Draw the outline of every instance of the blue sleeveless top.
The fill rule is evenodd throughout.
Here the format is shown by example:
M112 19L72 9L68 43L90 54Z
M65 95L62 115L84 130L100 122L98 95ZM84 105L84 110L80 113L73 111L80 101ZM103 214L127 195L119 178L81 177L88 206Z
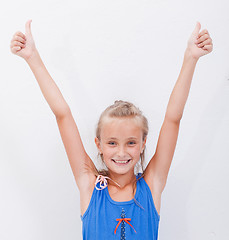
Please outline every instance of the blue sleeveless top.
M94 188L90 202L88 207L84 214L80 216L82 223L82 228L83 240L103 240L107 239L112 240L158 240L158 231L160 216L156 210L150 188L142 176L137 182L135 197L137 204L133 199L129 201L119 202L115 201L111 198L107 187L102 190L98 190ZM142 173L137 173L136 180L140 177ZM97 183L97 187L99 188L99 183Z

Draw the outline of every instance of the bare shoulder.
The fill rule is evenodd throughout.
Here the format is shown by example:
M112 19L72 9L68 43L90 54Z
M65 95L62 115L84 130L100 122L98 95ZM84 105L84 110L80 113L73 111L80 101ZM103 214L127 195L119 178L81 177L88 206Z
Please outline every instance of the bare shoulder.
M77 183L80 193L80 204L81 214L83 217L83 215L87 209L89 205L92 195L95 186L96 176L92 173L86 173L88 174L81 175L80 180L79 178L78 185Z

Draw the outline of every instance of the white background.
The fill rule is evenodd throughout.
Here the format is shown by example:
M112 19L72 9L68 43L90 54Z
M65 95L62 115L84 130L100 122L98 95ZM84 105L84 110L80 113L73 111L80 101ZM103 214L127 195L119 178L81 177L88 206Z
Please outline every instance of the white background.
M94 143L95 127L101 112L116 100L120 99L130 101L140 108L148 119L150 130L148 138L146 160L150 159L154 153L169 97L179 74L187 41L193 30L197 20L208 30L213 41L213 52L200 58L197 64L181 124L176 149L165 189L162 195L159 232L159 240L227 240L229 234L228 221L229 209L228 205L229 157L229 73L228 56L229 52L228 15L229 5L227 0L210 1L158 0L112 0L72 0L58 1L44 0L34 1L24 0L16 1L5 1L0 10L1 37L0 54L1 67L0 76L0 109L1 113L0 124L0 240L70 240L81 239L80 201L79 194L58 129L55 117L43 96L30 68L23 59L11 53L9 47L12 36L17 30L25 32L25 21L32 19L32 33L37 47L46 66L70 107L78 127L86 150L97 165L97 151Z

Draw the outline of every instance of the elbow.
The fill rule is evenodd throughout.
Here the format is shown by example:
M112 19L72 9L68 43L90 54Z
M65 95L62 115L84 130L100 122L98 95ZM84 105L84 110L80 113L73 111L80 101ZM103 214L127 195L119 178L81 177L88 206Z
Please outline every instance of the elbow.
M57 112L54 113L56 118L56 119L60 119L65 117L66 116L71 113L71 111L68 105L66 105L66 106Z
M172 122L176 123L180 123L181 119L182 119L182 115L173 115L175 116L166 114L165 117L166 119Z

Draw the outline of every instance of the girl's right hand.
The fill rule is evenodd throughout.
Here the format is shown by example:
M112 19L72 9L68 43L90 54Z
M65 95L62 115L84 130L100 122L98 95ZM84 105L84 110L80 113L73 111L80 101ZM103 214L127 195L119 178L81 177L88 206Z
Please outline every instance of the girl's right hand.
M15 33L11 41L11 43L10 48L12 53L21 57L27 60L34 54L36 50L35 43L32 36L31 29L31 24L32 20L28 20L25 25L25 34L19 31Z

